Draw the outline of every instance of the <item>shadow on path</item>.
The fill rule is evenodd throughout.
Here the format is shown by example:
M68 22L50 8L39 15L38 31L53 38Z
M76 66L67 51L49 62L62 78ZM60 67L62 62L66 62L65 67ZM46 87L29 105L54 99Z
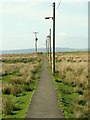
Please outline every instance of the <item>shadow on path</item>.
M50 72L48 68L48 62L46 58L45 53L43 58L44 60L43 65L43 69L41 73L40 79L38 83L38 85L36 89L32 98L32 100L27 113L26 118L64 118L61 110L60 109L58 102L57 94L55 88L54 83L53 85L52 75L51 77Z

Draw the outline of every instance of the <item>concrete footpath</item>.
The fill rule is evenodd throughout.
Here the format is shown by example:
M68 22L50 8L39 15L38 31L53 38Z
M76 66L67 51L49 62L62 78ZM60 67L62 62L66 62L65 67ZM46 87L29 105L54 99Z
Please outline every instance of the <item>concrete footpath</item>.
M57 96L57 91L56 93L55 87L53 83L52 76L51 77L50 72L48 66L48 62L46 57L44 54L43 60L44 58L43 66L43 70L42 70L40 79L38 83L38 85L36 89L32 98L32 100L27 113L26 118L64 118L63 115L62 111L60 109Z

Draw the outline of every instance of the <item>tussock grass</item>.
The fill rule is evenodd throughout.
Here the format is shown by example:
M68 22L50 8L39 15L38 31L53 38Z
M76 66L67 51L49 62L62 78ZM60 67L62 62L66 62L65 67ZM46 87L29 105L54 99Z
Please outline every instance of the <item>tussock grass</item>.
M56 69L58 73L58 75L59 75L61 79L65 79L62 81L66 82L70 83L69 82L71 83L74 82L74 84L83 86L83 88L89 87L88 86L88 78L87 80L88 76L88 63L82 63L84 62L76 63L78 62L73 63L59 62L61 63L56 63Z
M3 105L2 103L3 106L2 107L4 116L5 115L11 115L14 107L14 101L10 98L12 97L3 97L3 101L2 99L3 103L2 101Z
M6 54L2 55L2 62L9 63L19 63L17 62L21 63L20 62L26 63L30 62L35 63L37 63L37 61L40 62L41 60L41 56L40 58L37 56L41 54L32 53L30 54Z
M42 62L42 58L41 54L37 53L37 54L32 53L34 54L12 54L2 55L2 69L0 69L1 72L0 73L2 77L2 92L4 97L3 98L3 117L6 118L10 117L11 118L19 118L23 116L25 116L26 111L28 106L34 90L35 90L37 83L37 82L39 78L40 70ZM31 94L30 95L29 99L26 98L27 94ZM11 101L11 106L7 107L10 103ZM28 100L25 104L25 100L25 99ZM21 105L21 101L23 102ZM9 97L10 95L11 97L11 98ZM5 97L5 101L4 99ZM22 101L23 99L24 101ZM14 104L13 102L14 100ZM19 113L20 111L20 115ZM16 98L18 99L15 99ZM22 100L21 99L22 97Z
M65 52L59 53L59 51L56 55L56 61L59 62L57 61L68 62L88 62L88 52Z
M3 94L11 94L12 84L7 83L5 84L4 85L2 90L3 92Z
M59 99L62 104L62 108L64 111L65 116L68 118L87 118L89 116L88 101L88 69L88 53L86 52L70 52L65 53L57 53L56 56L56 73L55 78L56 84L55 82L58 91L59 97L61 99Z

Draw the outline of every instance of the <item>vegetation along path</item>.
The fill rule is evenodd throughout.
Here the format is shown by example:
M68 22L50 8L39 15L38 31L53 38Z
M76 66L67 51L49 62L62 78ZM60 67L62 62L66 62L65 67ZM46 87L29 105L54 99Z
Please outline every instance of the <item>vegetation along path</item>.
M44 56L43 70L42 70L40 79L37 87L34 94L30 105L28 109L28 111L26 117L27 118L64 118L62 111L60 109L58 102L57 94L53 83L52 76L50 74L48 66L48 62L45 55Z

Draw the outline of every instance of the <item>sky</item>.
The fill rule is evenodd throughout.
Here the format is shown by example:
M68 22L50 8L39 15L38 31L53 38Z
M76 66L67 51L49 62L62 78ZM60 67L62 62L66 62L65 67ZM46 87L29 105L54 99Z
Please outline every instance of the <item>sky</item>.
M38 32L37 36L38 40L38 48L45 48L46 38L47 35L49 35L49 29L51 28L52 33L53 31L53 23L52 19L46 20L45 21L45 17L52 17L53 10L52 3L55 2L56 8L56 39L55 37L56 43L56 47L76 48L88 48L88 0L61 0L61 3L59 7L58 7L60 0L0 0L0 50L8 50L23 49L27 49L34 48L35 46L35 34L32 32Z

